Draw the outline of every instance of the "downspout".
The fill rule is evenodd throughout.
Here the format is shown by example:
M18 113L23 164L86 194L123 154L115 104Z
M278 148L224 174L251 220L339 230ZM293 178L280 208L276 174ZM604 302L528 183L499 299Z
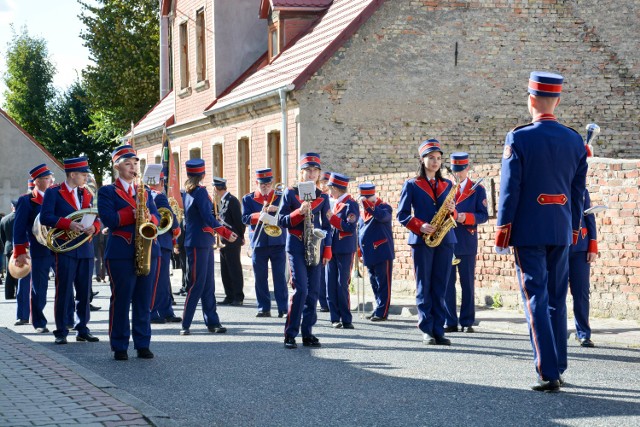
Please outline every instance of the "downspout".
M169 92L170 90L169 61L168 32L169 26L169 16L164 16L160 15L160 24L159 28L160 32L160 65L159 69L160 79L159 85L160 89L160 99L163 99ZM159 0L160 6L160 11L162 11L162 0Z
M279 89L281 112L281 136L280 141L282 180L286 187L289 185L288 180L288 129L287 94L294 88L290 86Z

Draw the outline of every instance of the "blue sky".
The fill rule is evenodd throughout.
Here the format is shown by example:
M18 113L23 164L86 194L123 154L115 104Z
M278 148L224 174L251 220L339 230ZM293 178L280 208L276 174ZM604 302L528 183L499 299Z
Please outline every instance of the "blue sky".
M50 59L55 65L57 70L53 83L56 88L62 91L66 89L89 63L89 51L84 46L80 34L84 27L78 17L81 11L81 7L76 0L0 0L0 73L4 74L6 67L5 57L7 49L7 43L12 39L12 34L9 24L13 23L17 33L25 24L30 36L46 39ZM3 92L7 89L0 80L0 106L4 103Z

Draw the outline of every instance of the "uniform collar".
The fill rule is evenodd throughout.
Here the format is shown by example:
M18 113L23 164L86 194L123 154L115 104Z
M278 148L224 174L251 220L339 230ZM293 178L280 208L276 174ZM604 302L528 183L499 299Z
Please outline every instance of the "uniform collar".
M533 117L533 122L546 121L557 121L556 115L547 113L542 113L544 114L539 114Z

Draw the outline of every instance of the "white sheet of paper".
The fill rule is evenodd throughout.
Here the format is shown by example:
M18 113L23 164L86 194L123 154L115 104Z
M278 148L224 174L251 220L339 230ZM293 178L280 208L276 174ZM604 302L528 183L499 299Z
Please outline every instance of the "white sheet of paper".
M312 181L308 181L304 182L300 182L298 185L299 198L302 200L308 200L308 201L316 199L316 184Z
M600 213L605 211L608 207L604 205L597 205L589 208L584 211L584 215L595 214Z
M96 214L84 214L80 222L80 223L84 228L88 228L92 226L96 218Z

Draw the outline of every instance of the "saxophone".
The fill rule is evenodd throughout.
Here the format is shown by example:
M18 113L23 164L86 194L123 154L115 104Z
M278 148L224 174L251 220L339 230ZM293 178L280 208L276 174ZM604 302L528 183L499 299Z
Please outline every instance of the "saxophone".
M315 229L313 224L314 216L310 208L309 212L305 215L304 224L304 232L303 236L304 240L305 256L305 262L308 267L315 267L320 263L321 255L321 243L327 233L323 230Z
M459 182L456 183L449 192L442 205L430 223L436 230L433 233L422 235L426 245L430 247L437 247L449 231L457 226L456 222L453 218L446 206L449 202L453 200L459 187Z
M149 212L146 203L147 197L145 188L140 179L140 174L137 174L136 207L135 242L135 267L137 276L145 276L149 274L151 267L151 246L153 241L157 236L158 230L155 224L148 222Z

